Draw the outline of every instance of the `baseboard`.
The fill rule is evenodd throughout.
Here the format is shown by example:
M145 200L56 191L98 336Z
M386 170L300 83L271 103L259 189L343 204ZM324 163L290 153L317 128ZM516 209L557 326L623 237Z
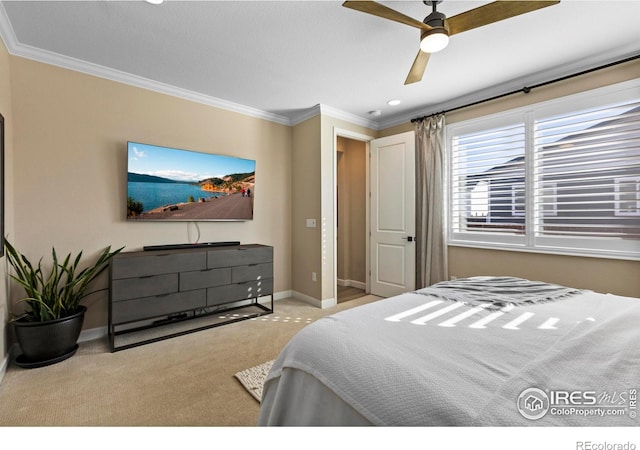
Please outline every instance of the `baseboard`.
M291 298L296 298L320 308L324 308L336 305L335 299L321 301L307 295L290 290L278 292L273 294L273 301ZM81 331L78 341L80 343L108 337L108 327L104 326ZM0 364L0 382L1 384L10 362L18 355L20 349L18 343L13 343L9 348L6 355Z
M78 339L78 343L104 338L108 335L108 329L105 325L104 327L100 327L86 330L82 330Z
M292 291L293 297L304 302L317 307L321 307L321 302L320 300L302 293L296 291Z
M348 280L349 285L348 286L354 287L366 291L366 283L358 281L352 280Z
M108 337L108 327L106 326L91 329L83 330L80 335L78 341L80 343L98 339L102 339ZM294 297L292 290L278 292L273 294L273 300L276 301L284 299ZM262 298L268 300L268 297L264 297Z
M278 292L273 294L274 301L290 298L294 296L293 293L293 291L289 290L285 291Z
M7 354L3 360L1 365L0 366L0 384L1 384L5 374L8 367L9 362L11 359L11 349Z
M335 298L331 298L329 299L325 299L321 301L321 305L320 308L322 309L332 307L337 305L337 299Z
M5 375L8 368L10 362L18 355L20 351L20 347L17 343L13 343L8 349L8 351L0 366L0 383L1 383Z
M293 297L311 305L322 309L331 307L337 305L337 302L335 298L320 300L302 293L293 290Z
M337 285L347 287L354 287L359 289L366 290L366 283L358 281L352 280L337 279Z

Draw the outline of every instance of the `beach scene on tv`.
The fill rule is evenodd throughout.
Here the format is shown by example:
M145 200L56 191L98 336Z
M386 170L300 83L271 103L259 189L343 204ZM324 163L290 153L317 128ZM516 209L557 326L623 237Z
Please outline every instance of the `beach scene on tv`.
M134 220L252 220L255 189L255 161L251 160L221 155L129 142L128 148L127 201L127 219Z

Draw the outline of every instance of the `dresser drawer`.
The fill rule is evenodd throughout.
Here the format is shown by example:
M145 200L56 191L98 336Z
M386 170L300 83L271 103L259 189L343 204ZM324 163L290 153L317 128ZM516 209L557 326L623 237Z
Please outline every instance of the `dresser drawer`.
M273 313L273 247L255 244L228 246L200 246L153 251L141 251L121 253L112 258L109 266L110 284L108 330L111 350L115 351L207 328L267 314ZM245 309L247 313L220 320L216 316L226 311ZM215 320L186 323L193 319L200 319L212 314ZM180 319L181 324L177 332L175 327L166 326L176 321L170 319ZM166 332L148 332L149 328L166 327ZM125 339L120 338L124 333L133 337ZM270 309L265 301L271 296ZM257 298L263 299L258 305Z
M273 278L273 263L267 263L265 264L255 264L233 267L231 272L232 278L232 283L239 283L248 281L268 279Z
M112 301L116 302L141 297L147 297L178 292L179 282L179 277L177 273L144 277L113 280L111 288Z
M259 281L254 281L211 288L207 289L207 305L212 306L246 299L250 299L273 294L273 279L267 279Z
M123 323L155 318L160 317L204 307L206 306L206 289L142 298L138 298L119 302L112 304L112 319L113 323Z
M273 261L273 247L241 247L239 248L229 249L209 250L207 257L207 268L226 267L244 265L251 263L267 263Z
M176 272L202 270L207 268L205 252L186 252L173 254L151 253L138 256L132 256L114 257L111 262L112 279L133 278L152 275L157 275Z
M223 285L231 283L231 268L222 268L218 269L208 269L192 272L185 272L180 274L180 291L199 289Z

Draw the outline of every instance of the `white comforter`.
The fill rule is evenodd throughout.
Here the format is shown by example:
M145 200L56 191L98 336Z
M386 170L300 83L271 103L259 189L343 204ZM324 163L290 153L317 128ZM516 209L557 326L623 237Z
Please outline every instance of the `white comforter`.
M585 292L556 301L524 306L508 306L497 310L415 293L404 294L329 316L306 327L294 337L277 358L265 383L259 425L352 425L421 426L529 426L534 425L639 426L634 398L640 387L640 299ZM531 394L533 387L539 389L531 397L518 399L524 390ZM529 404L545 396L549 402L544 405ZM520 412L526 401L526 417ZM543 417L530 418L546 410Z

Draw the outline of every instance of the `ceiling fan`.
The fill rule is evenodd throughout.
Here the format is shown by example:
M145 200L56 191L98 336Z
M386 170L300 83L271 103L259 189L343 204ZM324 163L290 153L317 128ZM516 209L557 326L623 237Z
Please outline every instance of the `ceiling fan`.
M421 81L431 53L436 53L446 47L450 36L482 26L560 3L560 1L527 1L519 0L495 1L448 18L442 13L437 11L436 7L443 0L423 0L424 4L432 7L432 12L421 22L377 2L368 0L358 0L354 1L345 1L342 6L370 14L414 27L420 29L420 48L404 84L409 84Z

